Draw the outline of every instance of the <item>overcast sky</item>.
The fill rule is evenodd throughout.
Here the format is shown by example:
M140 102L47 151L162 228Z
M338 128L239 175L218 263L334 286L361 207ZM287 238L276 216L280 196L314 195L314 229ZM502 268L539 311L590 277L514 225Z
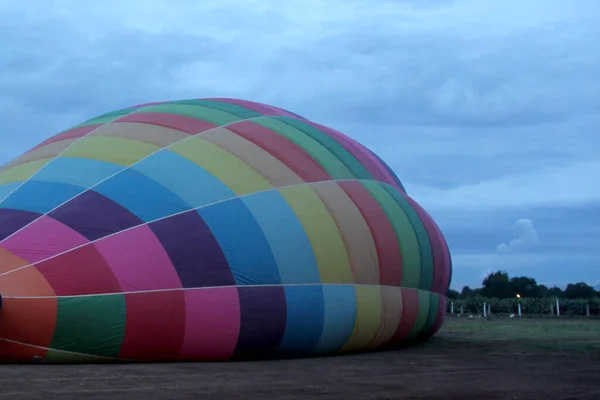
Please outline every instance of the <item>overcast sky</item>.
M408 192L434 216L449 241L454 261L453 288L480 284L483 275L500 267L513 275L534 276L540 283L563 285L574 280L600 284L600 8L597 0L282 0L137 0L119 1L30 0L26 1L0 1L0 164L5 162L57 132L96 115L122 107L152 101L218 96L243 98L276 105L335 128L367 145L391 165L405 185Z

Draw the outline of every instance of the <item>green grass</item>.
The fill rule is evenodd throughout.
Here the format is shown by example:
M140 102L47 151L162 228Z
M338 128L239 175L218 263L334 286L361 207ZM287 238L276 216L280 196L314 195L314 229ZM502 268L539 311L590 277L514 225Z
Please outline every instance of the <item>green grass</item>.
M527 350L570 352L576 352L596 355L600 355L600 320L594 319L529 319L523 318L507 319L475 319L448 317L438 335L439 342L444 342L448 344L463 345L470 343L474 345Z

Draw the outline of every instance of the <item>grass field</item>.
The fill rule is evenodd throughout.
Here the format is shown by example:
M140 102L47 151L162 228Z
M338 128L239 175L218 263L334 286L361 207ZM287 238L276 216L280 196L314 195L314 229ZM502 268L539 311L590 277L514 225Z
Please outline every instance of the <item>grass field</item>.
M310 398L329 399L412 399L503 400L507 399L548 400L600 400L600 321L579 319L496 319L490 320L449 317L439 334L424 344L380 352L305 359L227 363L196 363L65 366L38 365L34 366L0 365L0 399L163 399L298 399Z
M438 342L449 342L455 345L465 345L471 343L478 343L502 347L511 346L515 351L522 350L545 350L554 352L577 353L596 355L600 354L600 319L570 318L507 318L475 319L448 317L441 332L436 338Z

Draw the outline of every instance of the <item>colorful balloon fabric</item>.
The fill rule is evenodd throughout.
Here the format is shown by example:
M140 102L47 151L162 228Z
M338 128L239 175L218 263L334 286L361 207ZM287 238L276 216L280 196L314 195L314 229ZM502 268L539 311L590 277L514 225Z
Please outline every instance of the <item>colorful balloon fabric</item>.
M413 339L426 340L438 331L443 322L452 264L446 240L429 214L408 196L397 176L378 156L343 134L282 109L250 101L216 98L145 104L105 114L53 136L0 169L0 361L63 362L217 360L326 354L373 349Z

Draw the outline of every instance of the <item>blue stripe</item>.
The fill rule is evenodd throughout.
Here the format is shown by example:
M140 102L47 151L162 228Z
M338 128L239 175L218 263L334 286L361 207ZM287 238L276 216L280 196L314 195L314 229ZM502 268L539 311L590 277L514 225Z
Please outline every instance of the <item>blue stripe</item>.
M75 186L61 183L30 180L26 182L1 203L1 208L13 209L30 211L43 214L48 212L74 197L85 190L85 188Z
M0 184L0 201L15 190L18 187L22 184L22 181L18 182L14 182L2 184Z
M285 291L287 312L287 319L285 332L277 351L282 353L301 354L308 354L313 349L320 339L323 331L324 317L324 300L323 296L322 285L317 285L313 286L291 286L285 287Z
M95 191L112 200L125 208L142 220L146 222L158 219L193 208L163 186L138 172L131 169L126 169L117 175L99 185L94 188Z
M89 188L123 169L123 166L101 161L81 158L59 157L46 164L34 177L35 180L40 181L58 182L78 186L85 188Z
M323 285L323 291L325 311L324 325L323 332L319 341L311 353L324 353L335 352L341 349L350 337L354 329L357 308L356 303L356 297L354 285Z
M222 182L217 178L191 161L175 153L168 150L162 150L148 157L132 167L132 168L149 177L167 188L186 202L195 208L206 205L225 199L236 197L237 195Z
M266 191L243 197L244 202L260 226L270 246L277 264L282 283L286 284L315 283L321 283L319 269L310 242L302 225L293 210L278 191Z
M225 255L229 264L237 285L280 284L281 281L275 260L265 236L254 218L240 198L199 209L198 211L210 229Z

